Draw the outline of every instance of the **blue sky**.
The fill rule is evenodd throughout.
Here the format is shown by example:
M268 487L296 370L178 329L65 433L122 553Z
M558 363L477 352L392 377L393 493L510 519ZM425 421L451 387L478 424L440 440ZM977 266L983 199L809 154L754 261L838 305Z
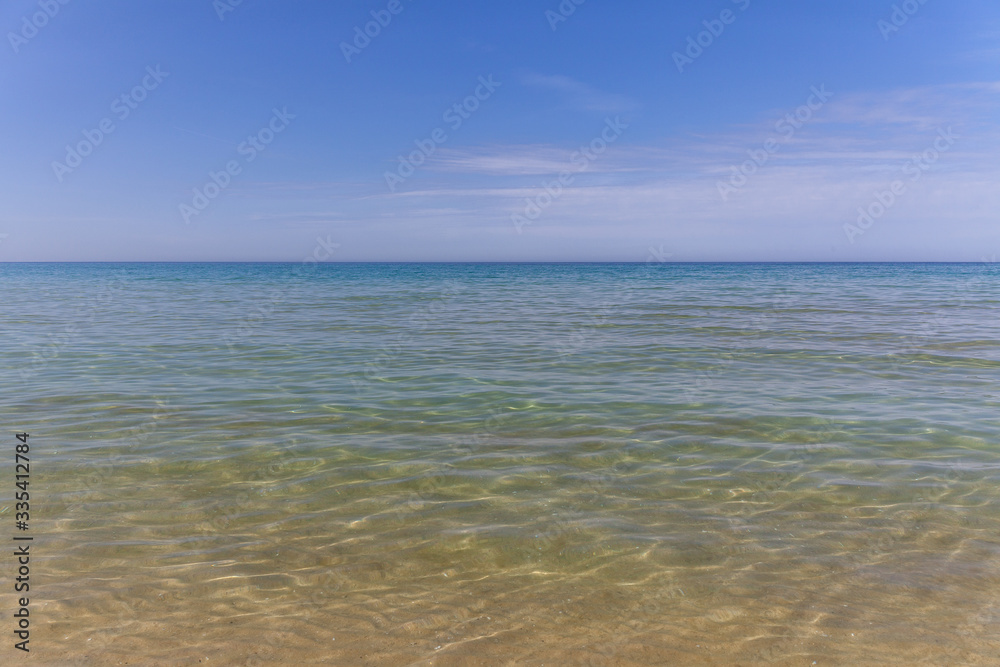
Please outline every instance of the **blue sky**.
M994 257L1000 245L1000 5L994 0L842 0L836 3L748 0L677 1L513 0L502 3L414 0L319 1L214 0L8 0L0 11L0 115L5 139L0 158L0 261L237 260L298 261L308 256L345 261L641 261L654 258L689 261L979 260Z

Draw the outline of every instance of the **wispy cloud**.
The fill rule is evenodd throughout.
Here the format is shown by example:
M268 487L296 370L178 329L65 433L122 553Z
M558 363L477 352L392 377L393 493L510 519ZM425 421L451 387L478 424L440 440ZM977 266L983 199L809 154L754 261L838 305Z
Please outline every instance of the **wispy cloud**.
M480 147L464 149L444 149L432 158L431 167L443 171L458 171L469 173L500 175L526 175L558 173L564 168L570 154L567 150L545 145L525 145L523 146L506 146Z
M573 159L583 147L565 148L547 145L517 145L513 146L489 146L442 150L430 160L430 168L438 171L499 176L521 176L557 174L567 170L575 170ZM625 154L618 156L610 151L599 160L588 163L587 171L591 173L617 173L634 171L643 168Z
M844 94L830 104L829 111L818 118L817 122L833 122L865 127L880 126L887 128L895 126L902 130L925 129L936 127L949 122L955 123L957 116L967 119L986 113L992 114L997 108L997 96L1000 92L1000 82L988 81L900 89L876 93L859 92Z
M902 166L934 145L938 128L954 127L961 139L914 184L859 247L865 250L903 248L916 231L921 239L940 239L941 247L960 248L962 237L982 228L1000 207L1000 167L994 159L1000 149L1000 130L985 121L1000 111L1000 85L992 82L837 95L819 115L782 146L739 192L722 202L716 184L729 176L731 165L747 161L747 151L760 148L784 112L765 112L752 122L712 134L684 135L660 146L617 145L579 173L537 221L518 237L510 218L569 165L574 145L497 145L441 150L429 165L428 177L414 182L411 189L393 194L330 187L321 212L287 217L285 224L333 223L384 226L408 234L433 233L470 239L491 239L488 248L510 236L512 252L561 238L568 243L605 236L610 244L674 241L682 259L685 245L704 258L720 239L764 250L776 243L785 249L836 248L850 254L858 248L846 245L842 226L857 219L857 209L901 175ZM346 219L324 211L349 210ZM821 258L849 258L857 255L841 254Z
M522 77L521 83L526 86L552 91L563 95L570 104L581 109L603 113L623 113L638 108L638 103L627 96L601 91L587 84L562 75L546 75L531 73Z
M993 64L1000 62L1000 29L992 29L986 28L973 35L968 45L968 50L958 56L959 61Z

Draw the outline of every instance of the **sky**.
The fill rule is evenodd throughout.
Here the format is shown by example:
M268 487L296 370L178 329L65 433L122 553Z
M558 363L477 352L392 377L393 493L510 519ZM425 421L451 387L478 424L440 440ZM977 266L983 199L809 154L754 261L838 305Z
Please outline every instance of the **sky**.
M498 2L443 0L7 0L0 10L0 128L0 261L477 261L983 261L1000 249L1000 6L995 0L839 0L833 4L789 0L509 0Z

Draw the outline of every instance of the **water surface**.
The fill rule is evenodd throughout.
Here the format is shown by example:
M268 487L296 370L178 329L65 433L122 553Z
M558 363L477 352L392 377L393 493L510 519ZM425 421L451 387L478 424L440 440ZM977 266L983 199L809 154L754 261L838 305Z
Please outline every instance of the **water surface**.
M33 512L32 661L41 664L317 664L358 665L583 664L996 664L1000 640L1000 273L993 265L558 265L0 264L2 319L0 423L12 444L15 430L31 432ZM2 489L2 514L13 523L10 483Z

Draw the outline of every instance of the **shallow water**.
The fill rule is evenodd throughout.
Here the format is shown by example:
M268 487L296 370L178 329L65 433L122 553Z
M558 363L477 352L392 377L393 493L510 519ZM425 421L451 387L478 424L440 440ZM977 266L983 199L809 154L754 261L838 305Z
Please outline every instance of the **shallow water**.
M32 434L32 661L41 664L673 664L999 664L1000 616L1000 270L991 264L945 265L14 265L1 265L3 328L0 377L9 389L0 401L0 422L13 451L15 430ZM2 515L13 525L12 481L2 485ZM15 606L5 587L4 615Z

